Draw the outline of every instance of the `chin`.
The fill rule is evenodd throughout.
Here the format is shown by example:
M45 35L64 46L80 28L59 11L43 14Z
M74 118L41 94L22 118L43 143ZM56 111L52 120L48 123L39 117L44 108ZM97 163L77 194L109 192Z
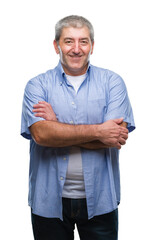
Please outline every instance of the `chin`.
M86 63L82 62L72 62L68 65L72 68L72 67L75 68L79 68L79 69L83 68L87 65L87 61Z
M79 69L83 68L83 65L81 64L74 63L70 64L67 66L71 69Z
M83 62L79 63L77 62L78 63L74 62L67 61L69 62L65 61L67 62L63 64L67 71L72 72L76 74L79 73L77 74L81 74L82 71L82 75L85 71L84 70L87 64L87 62L85 63Z

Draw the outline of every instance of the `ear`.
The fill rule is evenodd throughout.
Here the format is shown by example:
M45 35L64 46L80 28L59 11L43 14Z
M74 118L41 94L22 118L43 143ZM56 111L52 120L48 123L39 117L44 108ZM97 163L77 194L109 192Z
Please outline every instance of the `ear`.
M91 55L93 53L94 45L94 41L92 44Z
M54 40L53 43L56 53L59 54L60 51L59 50L56 40Z

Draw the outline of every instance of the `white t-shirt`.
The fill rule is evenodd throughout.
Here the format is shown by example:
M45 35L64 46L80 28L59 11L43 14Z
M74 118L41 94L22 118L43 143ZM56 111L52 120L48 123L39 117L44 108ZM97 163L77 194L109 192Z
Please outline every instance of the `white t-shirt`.
M81 149L78 147L71 147L69 157L68 167L66 175L66 180L64 185L63 192L62 196L68 198L85 198L86 196L85 191L84 178L83 173L82 162ZM80 86L85 79L86 78L86 74L79 76L74 76L66 75L66 77L67 79L74 88L77 94L77 92Z
M66 75L67 80L69 81L74 88L76 92L77 92L82 83L85 79L87 75L86 72L85 74L78 76L76 76Z

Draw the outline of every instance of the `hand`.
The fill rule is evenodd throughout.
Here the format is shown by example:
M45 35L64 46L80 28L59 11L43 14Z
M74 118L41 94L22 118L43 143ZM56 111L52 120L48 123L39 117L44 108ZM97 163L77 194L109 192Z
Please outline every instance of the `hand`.
M36 103L33 107L34 109L32 110L35 114L36 117L41 117L48 121L57 121L57 120L56 116L53 110L51 105L48 103L44 101L39 101L37 105Z
M123 118L119 118L121 119L116 119L107 121L104 123L99 125L98 130L98 135L99 135L98 139L105 144L111 147L115 147L119 149L122 147L120 146L125 144L128 137L128 129L124 127L123 127L119 125L123 122Z

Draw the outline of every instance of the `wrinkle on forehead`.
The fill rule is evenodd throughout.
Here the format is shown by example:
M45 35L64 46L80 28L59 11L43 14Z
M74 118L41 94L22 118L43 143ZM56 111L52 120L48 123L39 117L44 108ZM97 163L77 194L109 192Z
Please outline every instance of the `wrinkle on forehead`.
M77 28L72 27L64 28L63 27L62 33L60 39L62 38L65 39L63 38L68 38L81 39L86 38L90 39L90 33L88 27L84 26L85 27Z

